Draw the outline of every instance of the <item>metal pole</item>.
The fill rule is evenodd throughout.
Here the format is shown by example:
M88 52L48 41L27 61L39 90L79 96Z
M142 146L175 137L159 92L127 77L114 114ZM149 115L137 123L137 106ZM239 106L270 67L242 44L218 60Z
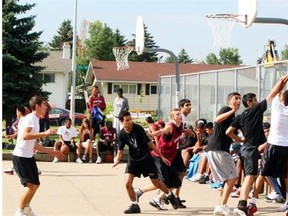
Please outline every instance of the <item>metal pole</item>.
M144 52L163 52L167 53L172 57L175 62L176 72L176 86L175 99L175 103L176 101L175 107L179 107L178 106L180 91L180 81L179 70L179 66L178 59L172 51L166 49L158 48L144 48Z
M254 21L254 23L272 24L281 24L288 25L288 21L287 19L277 18L270 18L256 17Z
M73 32L73 36L72 61L72 71L71 76L72 80L71 91L70 108L70 117L72 120L72 125L74 125L75 113L75 99L76 73L76 35L77 17L77 0L74 0L74 21Z

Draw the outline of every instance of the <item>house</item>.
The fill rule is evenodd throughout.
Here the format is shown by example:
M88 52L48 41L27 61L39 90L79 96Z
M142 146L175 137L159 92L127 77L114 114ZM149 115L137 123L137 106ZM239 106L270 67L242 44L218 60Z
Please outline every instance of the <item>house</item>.
M36 77L45 81L47 85L43 85L43 90L51 93L48 99L51 106L57 106L55 107L65 108L65 104L67 100L68 90L68 75L71 71L72 65L72 61L70 58L70 45L69 49L64 51L49 51L49 56L42 61L43 62L36 64L39 66L47 67L39 73Z
M174 63L162 63L140 62L129 62L129 68L124 70L117 71L116 65L116 61L104 61L92 60L89 64L85 79L85 83L89 86L87 91L91 90L91 86L98 85L107 103L113 104L116 95L115 91L120 87L124 90L124 96L128 99L131 110L136 110L142 112L155 112L158 107L158 82L159 76L175 75L176 68ZM179 72L180 76L189 73L193 73L231 68L237 67L234 65L219 65L197 64L179 64Z

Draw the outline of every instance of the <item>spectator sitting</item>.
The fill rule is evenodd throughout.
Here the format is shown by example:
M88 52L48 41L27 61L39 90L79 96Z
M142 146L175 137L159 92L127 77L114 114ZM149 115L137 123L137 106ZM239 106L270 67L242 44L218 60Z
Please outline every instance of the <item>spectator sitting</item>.
M76 152L75 141L75 137L77 137L77 131L72 125L72 120L69 118L68 118L64 120L65 125L59 127L57 133L59 136L60 141L55 142L54 147L54 151L59 150L65 155L66 155L70 152ZM58 162L58 158L56 157L54 157L53 163L57 163Z
M77 157L76 161L77 163L81 163L84 161L86 161L87 153L89 154L89 163L92 163L93 153L92 142L94 139L94 133L93 129L90 125L89 119L85 118L82 121L82 122L79 133L80 142L76 143L77 148L76 153L77 151ZM80 155L81 157L81 155L81 152L84 147L84 153L81 161Z
M97 159L96 163L101 163L102 161L99 152L107 151L108 150L113 152L114 157L116 157L117 153L117 146L116 142L117 134L116 129L112 126L112 122L110 121L106 121L106 126L101 128L98 144L97 142L95 148L96 146Z

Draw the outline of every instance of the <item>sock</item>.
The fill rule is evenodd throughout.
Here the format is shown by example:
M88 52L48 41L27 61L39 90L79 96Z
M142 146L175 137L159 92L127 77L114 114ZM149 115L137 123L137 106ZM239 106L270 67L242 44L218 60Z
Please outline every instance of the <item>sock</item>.
M242 207L247 207L247 201L245 200L240 200L238 204L238 208L239 206Z
M251 202L254 204L256 204L257 200L257 198L253 197L252 196Z
M171 195L172 192L170 190L167 195L167 196Z
M138 205L138 202L136 201L132 201L132 204L134 204Z

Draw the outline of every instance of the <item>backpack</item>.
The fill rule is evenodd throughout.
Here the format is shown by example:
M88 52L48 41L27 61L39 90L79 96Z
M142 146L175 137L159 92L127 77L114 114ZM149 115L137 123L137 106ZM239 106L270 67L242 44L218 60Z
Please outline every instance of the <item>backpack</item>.
M103 121L104 117L103 112L97 107L93 107L92 111L92 115L91 113L93 119L97 121L98 123L102 121Z

